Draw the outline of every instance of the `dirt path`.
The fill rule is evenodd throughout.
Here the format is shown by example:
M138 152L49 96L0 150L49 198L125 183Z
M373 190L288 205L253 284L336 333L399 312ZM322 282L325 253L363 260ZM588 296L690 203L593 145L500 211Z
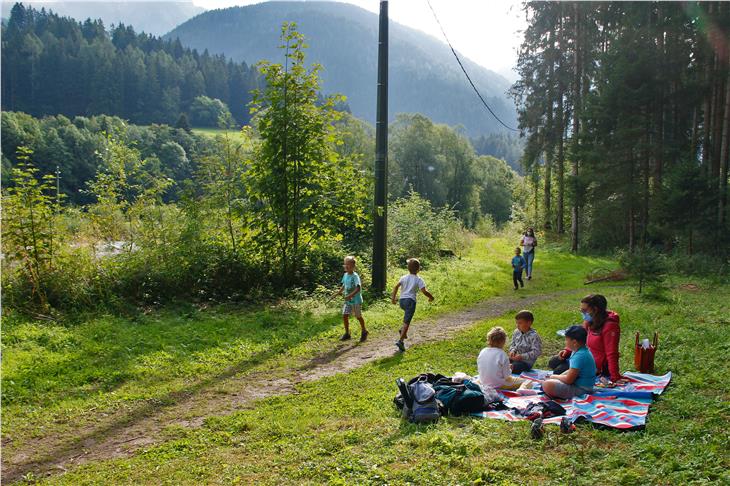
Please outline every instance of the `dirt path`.
M36 476L63 472L80 464L129 456L139 449L164 440L164 429L169 426L199 427L206 417L225 415L251 407L255 400L277 395L297 393L296 384L347 372L373 361L391 356L397 352L394 344L396 333L372 333L367 343L348 342L312 359L300 368L265 374L237 373L234 367L217 376L191 384L187 391L168 396L163 402L146 402L135 407L99 417L92 425L84 425L76 429L73 437L61 436L48 436L27 441L21 449L2 456L2 482L15 482L31 471ZM449 313L435 319L419 322L407 340L408 347L423 343L444 340L456 332L488 318L492 318L562 295L576 292L578 288L545 294L498 297L478 304L470 308ZM266 387L259 386L263 380L267 380Z

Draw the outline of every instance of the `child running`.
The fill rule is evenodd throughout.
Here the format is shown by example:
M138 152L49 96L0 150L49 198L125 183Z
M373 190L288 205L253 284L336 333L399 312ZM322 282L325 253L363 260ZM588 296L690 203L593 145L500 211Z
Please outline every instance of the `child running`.
M400 330L400 335L399 339L395 344L401 352L405 351L404 341L407 337L408 330L416 309L416 298L419 290L428 298L429 302L433 301L434 297L426 288L424 280L417 275L420 269L420 261L414 258L410 258L407 262L409 274L402 276L392 292L392 303L395 305L399 287L401 289L399 303L404 312L403 324Z
M526 263L525 259L521 255L521 250L518 246L515 249L515 256L512 258L511 263L513 270L513 278L514 290L518 290L518 281L520 286L524 288L524 283L522 277L522 270L526 267Z
M360 323L361 331L360 342L364 342L367 338L368 334L362 314L361 309L363 300L361 293L361 281L359 275L354 271L356 263L355 257L351 256L344 257L344 268L345 272L342 278L342 285L336 295L344 295L345 302L342 309L343 321L345 331L340 340L345 341L351 338L349 327L349 319L350 315L354 315Z

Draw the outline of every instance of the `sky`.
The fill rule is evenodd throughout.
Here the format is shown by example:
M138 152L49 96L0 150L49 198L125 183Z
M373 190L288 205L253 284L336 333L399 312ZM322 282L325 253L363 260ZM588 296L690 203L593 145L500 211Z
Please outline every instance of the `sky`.
M521 32L526 26L524 15L521 9L521 2L516 0L430 0L432 5L448 37L455 49L477 63L504 76L511 82L516 80L517 76L513 69L517 60L517 53L522 37ZM443 36L425 0L389 0L389 18L399 23L425 32L443 41ZM238 5L248 5L262 2L254 0L193 0L193 3L207 9L223 8ZM376 13L379 12L379 0L342 0Z

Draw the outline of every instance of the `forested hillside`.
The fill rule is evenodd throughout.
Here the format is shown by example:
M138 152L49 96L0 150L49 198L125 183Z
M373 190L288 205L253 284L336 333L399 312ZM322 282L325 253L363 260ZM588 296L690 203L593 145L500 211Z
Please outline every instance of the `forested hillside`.
M308 61L322 63L323 92L345 94L354 115L374 124L375 116L377 47L378 43L377 15L352 5L330 2L271 2L248 6L209 11L186 22L168 34L167 39L180 39L183 45L213 53L222 53L235 60L253 63L263 58L280 62L283 56L277 49L278 26L284 21L295 21L306 36L310 49ZM504 130L479 102L460 69L447 45L419 31L404 27L391 20L389 46L389 111L392 121L398 113L422 113L436 122L454 126L463 124L468 134L475 136ZM514 105L506 95L509 85L503 77L466 59L465 65L487 101L506 124L516 125ZM414 8L428 8L424 3L414 3Z
M728 230L728 161L730 157L730 48L730 5L724 2L611 2L592 4L580 2L530 2L525 6L529 21L518 64L521 78L512 89L519 106L520 127L529 135L523 164L533 182L535 194L532 214L541 225L563 234L570 227L574 251L583 245L604 248L650 246L667 249L728 253L725 235Z
M24 6L39 10L43 8L50 10L59 15L71 17L82 22L89 18L94 19L101 19L105 25L118 24L132 25L138 31L142 31L154 35L163 35L181 23L205 11L204 8L196 6L190 1L178 1L174 0L164 1L145 0L129 1L114 1L54 0L52 1L26 1L22 2ZM2 1L2 18L8 18L13 5L13 1Z
M139 35L132 26L119 25L108 31L100 20L87 20L82 23L47 11L40 11L17 4L13 8L7 25L2 28L2 109L8 111L22 111L35 116L63 114L70 117L105 114L119 116L139 124L160 123L174 124L182 112L188 111L195 98L202 95L224 101L239 125L249 121L248 104L251 100L250 90L257 86L256 70L245 63L235 63L221 56L184 48L178 41L166 41L143 33Z

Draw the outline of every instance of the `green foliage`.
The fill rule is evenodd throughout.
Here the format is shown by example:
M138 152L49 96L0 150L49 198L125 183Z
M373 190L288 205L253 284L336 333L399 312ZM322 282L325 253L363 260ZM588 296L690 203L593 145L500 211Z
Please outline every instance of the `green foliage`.
M333 106L341 97L329 97L320 103L318 99L320 66L315 64L309 69L305 65L304 38L293 23L284 23L281 32L281 48L285 53L285 65L263 62L258 65L266 81L266 89L254 93L252 111L261 141L257 146L247 177L248 191L255 209L256 224L260 229L255 236L260 249L281 262L281 273L286 282L296 278L302 260L310 248L316 248L319 243L337 236L337 228L346 222L356 228L364 226L365 212L362 202L365 184L356 167L339 157L335 150L336 132L333 124L340 116Z
M660 291L666 274L667 265L664 256L653 248L643 248L630 252L620 252L618 260L621 266L629 275L637 280L638 284L638 292L640 295L647 286L653 294Z
M60 208L60 194L52 195L56 188L55 177L51 175L45 175L39 181L38 170L31 162L32 151L24 147L19 147L17 156L20 163L12 169L11 178L13 185L3 190L2 204L3 250L3 273L11 272L21 290L20 294L27 296L30 306L36 306L44 312L48 307L47 284L48 273L54 267L61 244L59 231L56 226L56 216Z
M189 109L192 123L196 126L207 127L230 127L233 123L233 119L229 110L225 103L218 99L210 98L206 96L198 96L192 102Z
M167 40L134 31L131 26L117 23L108 31L100 20L89 20L83 23L56 14L46 9L40 11L20 5L12 9L7 25L3 25L2 64L2 110L21 111L34 116L63 114L67 116L108 114L116 115L140 124L161 123L174 124L181 112L188 111L196 98L201 96L219 99L232 109L232 115L238 124L246 124L250 119L246 107L251 100L249 91L258 85L256 69L243 63L234 63L222 56L209 54L207 50L196 51L184 47L178 39ZM212 120L214 127L218 121L217 117Z
M504 162L489 156L477 157L467 138L455 130L444 125L437 125L423 115L408 115L400 114L391 129L389 187L391 196L402 197L414 190L436 207L447 206L452 207L467 227L472 228L482 215L491 214L498 223L509 220L512 203L512 181L516 174Z
M75 204L85 204L93 201L93 197L83 190L99 170L104 170L103 160L98 155L106 147L108 133L125 133L127 142L139 150L143 158L158 159L160 172L179 183L190 178L195 170L198 160L212 150L213 141L206 137L166 126L156 125L145 127L130 125L120 118L103 115L94 117L77 117L69 119L62 115L38 119L24 113L2 112L2 159L10 166L17 164L16 149L21 146L26 146L34 152L34 163L41 173L55 173L57 166L60 171L60 189L68 198L68 202ZM174 200L179 196L172 186L166 195L166 200Z
M440 249L451 249L452 241L446 239L448 235L453 236L456 228L461 226L456 219L454 212L446 208L440 209L434 209L430 202L415 192L411 192L407 197L395 200L388 208L388 256L393 265L403 266L408 258L420 258L423 264L435 260ZM454 241L457 246L452 249L456 252L462 253L469 246L468 242Z

